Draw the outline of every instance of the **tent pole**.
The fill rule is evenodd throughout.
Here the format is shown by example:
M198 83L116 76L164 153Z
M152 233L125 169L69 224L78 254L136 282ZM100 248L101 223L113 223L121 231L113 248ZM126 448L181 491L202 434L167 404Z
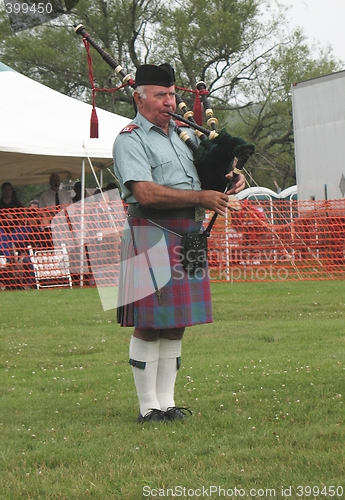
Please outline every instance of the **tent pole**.
M85 256L84 247L84 242L85 220L85 160L86 159L82 158L82 168L81 191L81 215L80 248L80 287L83 287L84 281L84 260Z

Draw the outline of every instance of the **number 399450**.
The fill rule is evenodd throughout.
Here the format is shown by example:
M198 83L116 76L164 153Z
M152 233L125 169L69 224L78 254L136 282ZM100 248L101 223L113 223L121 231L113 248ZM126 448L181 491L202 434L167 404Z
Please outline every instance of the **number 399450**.
M35 3L27 3L18 2L14 3L5 3L5 7L7 14L17 14L21 13L26 14L45 14L45 13L49 14L52 12L53 8L52 4L48 2L48 3L41 2Z

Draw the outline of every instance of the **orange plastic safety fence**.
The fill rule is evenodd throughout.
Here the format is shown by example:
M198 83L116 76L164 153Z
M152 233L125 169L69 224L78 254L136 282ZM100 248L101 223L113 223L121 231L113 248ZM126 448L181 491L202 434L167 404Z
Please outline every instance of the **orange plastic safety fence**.
M345 199L324 201L292 201L286 200L264 201L252 201L244 200L234 205L226 219L218 217L215 229L209 241L209 253L210 275L213 281L247 282L345 279Z
M121 201L98 201L83 204L79 203L68 206L58 211L53 207L43 209L31 208L0 210L0 288L5 289L19 289L53 287L94 286L110 286L117 282L120 259L120 242L125 216L125 210Z
M243 282L345 279L345 199L324 201L290 201L286 200L264 201L235 201L225 217L218 216L209 239L209 274L213 282ZM120 243L123 226L126 216L121 201L78 204L67 207L57 214L55 210L31 208L0 210L0 289L20 289L59 286L75 287L80 286L115 286L118 281L120 257Z

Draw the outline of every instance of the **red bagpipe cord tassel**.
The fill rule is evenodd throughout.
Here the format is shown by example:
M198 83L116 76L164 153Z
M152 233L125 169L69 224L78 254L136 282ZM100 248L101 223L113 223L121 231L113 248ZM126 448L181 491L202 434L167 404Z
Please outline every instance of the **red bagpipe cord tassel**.
M90 138L98 138L99 136L98 123L98 119L96 110L95 105L95 101L94 97L95 93L93 89L92 109L90 124Z
M89 70L89 79L91 84L92 90L92 110L90 122L90 138L99 138L99 126L97 114L96 109L96 92L115 92L125 87L130 84L134 83L134 81L130 80L118 87L113 88L109 89L95 87L93 71L92 66L92 60L90 50L90 44L84 36L83 41L87 54L87 58Z
M98 119L95 107L95 100L96 90L94 82L94 78L92 66L92 58L91 58L89 42L83 37L83 42L86 49L89 72L89 78L92 88L92 110L90 122L90 138L99 138L98 129Z
M200 97L199 91L196 91L195 96L194 106L193 111L194 115L194 119L197 124L201 126L203 122L203 116Z

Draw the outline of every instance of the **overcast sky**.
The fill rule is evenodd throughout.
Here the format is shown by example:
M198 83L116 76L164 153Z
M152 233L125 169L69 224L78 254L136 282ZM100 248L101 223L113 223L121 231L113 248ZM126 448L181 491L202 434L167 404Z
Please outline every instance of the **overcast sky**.
M323 47L328 44L332 45L334 56L338 59L345 61L345 0L279 0L280 3L287 6L292 6L286 17L289 21L289 26L294 27L302 27L304 32L311 44L317 40Z

